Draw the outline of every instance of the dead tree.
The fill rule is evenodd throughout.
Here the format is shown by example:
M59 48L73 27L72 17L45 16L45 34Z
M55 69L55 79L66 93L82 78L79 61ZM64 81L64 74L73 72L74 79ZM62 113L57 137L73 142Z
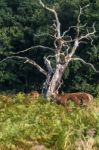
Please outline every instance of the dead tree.
M93 68L94 71L98 73L99 73L91 63L89 63L85 62L82 58L79 57L75 58L74 55L76 52L80 44L80 43L84 43L86 40L87 38L87 41L91 42L92 46L93 44L93 40L95 36L96 31L95 28L95 23L93 23L92 27L92 31L90 32L87 27L87 24L81 25L81 16L83 12L83 8L84 9L89 6L90 5L88 5L84 7L80 7L80 10L77 19L77 24L74 26L70 26L69 29L61 33L61 26L58 15L55 9L50 8L45 5L42 1L43 0L39 0L39 2L43 8L53 14L54 18L53 29L55 34L53 35L54 39L54 48L50 48L45 46L40 45L31 47L22 51L20 51L16 53L12 53L12 55L2 60L1 62L14 58L15 59L21 59L25 62L23 63L29 63L33 65L35 67L42 73L44 74L46 78L44 83L42 87L42 92L45 97L46 95L47 100L49 100L52 93L56 92L59 88L61 86L61 82L63 74L66 69L71 61L80 61L86 65L88 65ZM33 60L32 60L27 57L21 57L20 54L36 48L39 48L51 50L53 53L53 55L50 55L46 57L44 57L44 62L46 66L46 70L45 70L41 67ZM69 31L73 28L76 31L76 35L73 39L72 37L68 35ZM55 66L53 69L50 58L54 58L55 60ZM82 28L86 28L86 34L81 35L81 30ZM61 59L61 55L62 57L64 59ZM63 50L64 48L65 50L65 51Z

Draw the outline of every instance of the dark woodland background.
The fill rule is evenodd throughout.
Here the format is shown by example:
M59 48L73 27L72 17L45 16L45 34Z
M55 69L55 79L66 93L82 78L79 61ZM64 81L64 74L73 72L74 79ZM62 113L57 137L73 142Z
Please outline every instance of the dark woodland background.
M51 26L53 22L53 15L48 12L42 8L37 0L0 0L0 60L9 56L11 51L13 52L17 52L36 45L43 45L53 47L53 39L47 34L54 34ZM98 71L99 69L99 1L83 0L45 0L44 3L51 7L54 6L58 13L60 19L61 25L61 30L63 31L69 28L69 26L76 25L77 17L79 10L79 5L84 6L89 3L90 5L84 12L81 19L82 24L86 23L90 30L93 23L96 22L96 37L94 41L94 45L95 45L97 49L94 49L89 42L89 44L81 44L78 51L77 50L76 55L81 57L88 62L93 64ZM42 85L45 79L45 78L39 71L29 64L24 64L23 61L13 59L0 64L0 91L12 92L16 92L21 91L28 92L32 90L36 90L41 91ZM81 62L77 61L70 64L63 77L63 83L61 91L71 92L78 91L85 91L91 93L95 96L99 94L99 74L96 73L88 66L83 65ZM43 50L39 48L39 49L32 50L26 53L20 55L23 56L27 56L35 60L39 64L46 69L44 65L43 60L44 55L49 55L51 51ZM72 30L68 33L73 37L75 34L74 30ZM36 36L40 34L43 36Z

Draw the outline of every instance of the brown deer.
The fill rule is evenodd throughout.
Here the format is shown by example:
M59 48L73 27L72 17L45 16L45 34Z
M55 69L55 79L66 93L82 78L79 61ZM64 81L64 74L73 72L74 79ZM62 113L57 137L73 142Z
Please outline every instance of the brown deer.
M34 99L38 99L40 96L39 92L37 91L33 91L32 90L31 95Z
M66 93L63 95L58 94L54 93L52 95L55 100L58 104L61 104L65 106L68 100L74 101L76 104L80 106L80 105L84 106L88 106L91 102L93 100L93 96L91 94L83 92L79 92L75 93Z

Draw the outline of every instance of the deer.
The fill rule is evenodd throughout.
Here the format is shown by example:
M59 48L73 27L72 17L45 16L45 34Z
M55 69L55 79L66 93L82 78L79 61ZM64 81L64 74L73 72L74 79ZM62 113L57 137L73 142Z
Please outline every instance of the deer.
M31 95L34 99L38 99L40 96L39 92L37 91L31 91Z
M58 104L63 104L61 105L66 106L67 102L70 100L77 104L77 105L82 106L87 106L92 102L93 98L93 96L91 94L83 92L78 92L74 93L66 93L63 95L58 94L56 93L52 93L52 96Z

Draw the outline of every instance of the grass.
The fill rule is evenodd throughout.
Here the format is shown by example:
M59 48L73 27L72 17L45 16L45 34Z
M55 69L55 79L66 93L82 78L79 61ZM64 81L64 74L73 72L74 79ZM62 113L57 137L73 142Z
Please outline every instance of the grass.
M73 110L72 111L68 112L66 108L60 105L58 105L53 102L46 102L43 98L39 98L38 100L33 99L30 95L26 95L23 93L19 93L16 95L0 95L0 150L99 150L99 98L94 99L94 100L90 106L86 108L76 106L73 102L69 102L68 107Z

